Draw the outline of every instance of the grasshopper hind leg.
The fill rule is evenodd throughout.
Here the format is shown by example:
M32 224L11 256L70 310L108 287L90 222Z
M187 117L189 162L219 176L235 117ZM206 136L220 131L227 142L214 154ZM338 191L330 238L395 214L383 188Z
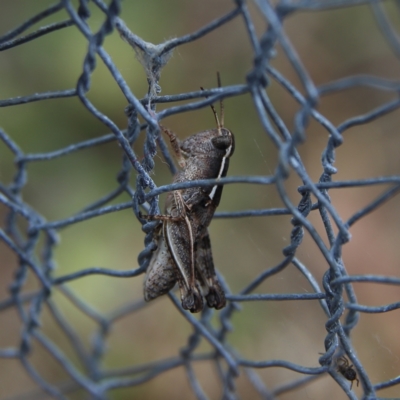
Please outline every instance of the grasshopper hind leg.
M208 231L207 231L200 240L197 247L196 256L196 269L197 275L203 286L208 307L217 309L218 310L222 308L226 305L226 300L225 293L216 275L212 256L211 245Z
M194 287L188 288L184 280L179 278L178 277L178 282L180 289L181 295L181 299L182 307L190 312L195 313L202 311L204 304L203 299L200 288L198 283L196 282Z

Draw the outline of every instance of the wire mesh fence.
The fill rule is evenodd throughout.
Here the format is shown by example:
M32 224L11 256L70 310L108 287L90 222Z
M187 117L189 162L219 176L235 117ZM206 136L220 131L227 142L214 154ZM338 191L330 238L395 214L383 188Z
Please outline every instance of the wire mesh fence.
M65 42L80 71L71 89L42 90L32 75L24 82L32 94L1 99L0 104L6 123L0 131L1 143L0 199L2 256L1 347L2 398L138 398L174 396L178 398L263 398L267 399L336 398L362 399L399 398L400 372L397 341L399 297L397 194L400 189L396 124L400 80L396 78L400 45L396 30L399 3L356 0L229 1L214 6L215 17L201 13L207 4L184 5L204 25L156 45L142 39L125 7L145 18L139 6L115 1L63 1L51 6L26 10L31 15L13 14L14 26L0 37L0 48L5 65L12 50L28 51L29 63L49 66L52 52ZM167 192L192 187L208 187L218 181L225 185L221 211L217 212L211 230L219 278L226 293L227 306L219 312L205 307L199 316L184 310L174 290L152 303L143 301L142 280L156 246L154 230L160 222L144 219L141 214L160 214L159 197ZM186 116L202 109L212 118L209 106L225 98L227 123L236 135L237 147L228 176L215 181L203 180L160 185L159 181L171 182L178 168L158 123L171 116L182 139L195 123ZM189 65L190 91L175 88L162 78L169 67L183 62L183 58L172 54L184 45L201 55L200 42L212 35L210 46L231 37L234 43L221 45L246 49L235 61L247 71L233 76L234 65L221 67L225 49L203 57L213 76L220 69L223 86L201 90L203 66ZM350 30L329 32L345 44L363 36L363 29L377 28L363 45L373 47L373 61L365 62L356 53L351 64L344 56L333 59L323 50L329 41L305 56L301 35L323 15L325 24L332 14L344 25L348 14ZM137 76L148 93L142 99L140 89L129 85L118 67L110 40L120 41L129 63L134 63L130 44L143 70ZM152 25L165 24L163 35L175 35L173 14L184 2L176 1L166 13L152 11ZM105 230L109 234L93 253L86 241L85 225L93 223L90 236ZM71 131L60 137L67 120L75 120L93 135L82 140ZM129 106L125 112L101 87L108 79ZM107 192L86 195L85 186L104 179L111 181ZM61 59L42 80L57 85L57 74L68 73ZM320 59L329 59L341 79L326 79ZM127 230L139 232L144 231L144 246L135 261L131 258L142 236L123 238ZM24 81L21 69L12 70L12 62L3 72L3 94L8 92L6 72ZM70 203L61 215L51 203ZM249 102L235 111L233 102L243 97ZM368 194L349 195L349 190L369 190ZM386 331L393 335L389 345L382 342ZM62 100L79 100L71 110ZM164 377L160 389L152 392L152 385ZM361 127L360 134L349 139L347 134ZM392 227L387 237L379 238L387 225ZM109 267L95 266L105 256ZM348 162L339 152L349 147ZM277 253L268 258L268 247L275 247ZM11 4L3 7L11 14L16 11ZM45 38L55 36L54 42L43 44ZM364 305L359 299L371 299L372 305ZM359 225L377 215L370 225ZM291 234L285 245L279 238ZM375 168L386 161L390 168ZM80 179L90 169L88 181ZM219 219L233 225L217 225ZM38 388L26 383L26 375ZM251 231L257 237L251 246ZM226 240L223 254L217 252ZM376 356L386 351L387 359ZM123 248L133 246L130 255ZM57 109L63 116L52 117ZM368 17L371 25L361 25ZM245 219L247 225L234 225ZM253 247L242 255L237 252Z

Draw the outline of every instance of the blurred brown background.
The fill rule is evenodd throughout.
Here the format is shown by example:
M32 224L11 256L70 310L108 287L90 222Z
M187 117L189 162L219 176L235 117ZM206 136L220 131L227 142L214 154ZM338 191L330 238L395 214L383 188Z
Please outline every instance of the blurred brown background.
M393 79L400 79L399 64L378 29L368 6L321 12L298 13L285 20L285 29L313 81L318 85L349 75L366 73ZM251 302L242 304L242 310L234 314L228 342L244 357L255 360L283 359L307 366L318 366L318 353L324 351L325 316L316 301L296 302ZM115 142L46 162L31 163L28 168L28 182L23 191L24 200L50 221L66 218L113 190L122 152ZM0 54L0 99L40 92L74 88L81 71L87 44L75 27L69 27ZM162 94L177 94L215 86L215 71L220 71L224 85L243 83L253 61L253 54L242 19L238 18L196 41L179 47L163 71L161 79ZM235 294L262 271L272 267L282 259L282 248L290 243L291 219L286 216L221 220L214 220L210 229L215 263ZM93 266L125 270L137 267L137 256L143 248L144 234L130 209L73 225L59 232L61 240L56 249L56 277ZM26 153L45 152L108 133L108 129L92 116L76 98L43 101L0 109L0 125ZM165 296L140 311L116 322L109 337L104 366L114 368L140 364L178 355L193 330ZM395 111L381 119L345 132L344 143L336 152L337 180L354 179L399 174L399 112ZM156 43L192 32L232 9L233 1L139 0L124 3L121 16L132 31L147 41ZM350 274L374 274L399 276L399 199L395 198L351 228L352 240L344 246L344 262ZM276 167L276 149L261 127L249 95L225 100L226 125L236 134L236 151L231 161L229 175L271 175ZM384 314L362 314L352 336L357 353L373 383L389 379L400 374L399 310ZM142 278L120 279L103 276L91 276L71 282L68 286L94 308L105 314L142 297ZM350 90L321 99L319 110L335 125L350 117L367 112L394 97L392 93L363 88ZM114 399L194 399L183 368L177 368L137 387L116 390L109 396ZM99 59L88 98L122 129L127 123L124 111L126 100ZM219 210L283 207L275 189L248 185L227 185ZM114 32L103 44L137 97L142 98L147 91L146 77L131 48ZM17 360L0 359L0 399L28 392L37 387ZM5 33L49 5L49 1L1 0L0 33ZM344 221L379 194L384 187L331 190L332 202ZM313 121L307 132L307 140L299 149L310 176L316 181L322 172L320 158L327 141L327 133ZM183 137L215 125L210 108L166 118L163 123ZM259 286L257 293L282 293L311 291L309 284L292 266ZM343 399L345 395L327 375L307 386L281 396L281 400L298 399ZM97 326L56 290L53 298L88 346ZM360 304L377 305L398 301L400 292L396 287L366 283L354 285ZM0 348L18 346L21 324L15 308L0 313ZM307 233L297 255L320 282L328 266ZM66 376L58 364L35 342L31 361L50 382L65 381ZM267 91L275 106L290 129L298 104L274 82ZM18 261L4 244L0 242L0 299L5 299ZM75 363L76 358L63 333L45 308L41 328ZM193 365L210 400L220 398L221 390L213 368L206 362ZM267 387L277 386L300 376L283 368L258 370ZM9 183L15 172L11 152L0 142L0 181ZM299 81L280 47L272 64L302 91ZM156 156L156 167L152 177L158 185L170 182L171 177L160 156ZM243 372L237 381L238 394L244 399L257 398ZM296 189L300 181L293 173L286 186L295 204L300 200ZM267 26L251 1L249 5L259 36ZM89 20L92 30L97 30L105 17L93 7L93 15ZM378 392L381 397L398 397L399 387ZM309 217L324 237L319 215L315 212ZM27 292L38 286L34 278L26 282ZM58 14L41 22L39 26L62 19ZM143 151L138 143L134 149L140 157ZM130 200L126 194L113 203ZM399 29L399 13L392 23ZM395 9L393 3L387 3L391 15ZM210 349L208 343L202 343L200 350ZM0 216L5 214L6 208L0 204ZM83 398L77 393L71 399Z

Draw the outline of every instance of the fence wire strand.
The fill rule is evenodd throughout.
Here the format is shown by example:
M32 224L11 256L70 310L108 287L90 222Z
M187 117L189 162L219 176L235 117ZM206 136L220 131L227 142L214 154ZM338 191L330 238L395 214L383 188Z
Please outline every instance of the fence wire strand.
M350 400L357 398L349 383L337 370L335 361L344 354L357 372L363 399L376 399L381 389L400 386L399 375L382 382L373 382L359 358L350 337L360 318L360 314L387 313L400 308L400 302L380 305L358 304L353 285L357 283L400 285L400 277L376 275L348 275L342 256L342 249L351 238L349 228L399 193L400 175L353 180L333 180L340 167L335 161L336 148L345 145L346 132L353 127L372 122L398 110L400 82L367 74L347 77L320 85L314 83L284 28L284 20L296 13L369 5L378 26L396 57L400 55L400 42L382 1L370 0L308 0L254 1L260 16L265 20L267 28L259 38L246 0L234 0L230 11L194 32L152 46L131 32L120 17L122 1L80 0L78 8L69 0L63 0L35 15L0 37L0 51L6 51L62 29L76 29L86 38L88 47L76 88L28 95L0 100L0 107L13 107L35 102L76 96L88 111L108 128L111 133L43 153L24 153L11 132L0 129L0 138L14 159L15 170L13 182L0 183L0 201L5 211L0 240L20 260L12 282L8 282L8 296L0 301L0 311L15 309L20 319L19 346L0 348L1 361L18 360L41 390L14 399L41 398L43 390L54 399L65 399L79 390L96 399L108 399L114 389L138 386L176 368L184 368L195 399L207 399L207 387L199 381L194 364L207 360L214 363L224 399L237 399L236 381L240 373L244 373L260 398L272 400L315 382L318 377L329 374ZM219 275L227 295L228 306L217 314L217 324L213 310L205 309L199 317L184 311L174 292L168 295L177 310L194 329L184 348L174 357L118 369L103 369L102 361L108 349L106 343L114 323L148 306L142 299L128 303L108 314L100 313L68 287L68 282L95 275L142 279L154 249L153 232L157 223L141 219L140 210L154 214L159 213L159 196L172 190L208 186L216 181L201 180L157 186L151 176L158 147L172 173L176 172L168 147L161 136L157 121L169 116L203 108L219 100L249 94L263 129L276 148L278 162L274 174L262 176L230 176L219 180L226 185L250 185L275 186L285 207L216 212L215 218L262 217L292 215L292 229L289 245L283 249L283 258L277 265L264 270L237 293L232 293L224 277ZM255 361L244 357L228 343L228 334L235 328L232 318L243 302L311 301L317 301L326 316L324 350L319 359L319 365L300 365L284 359ZM116 141L122 149L121 167L113 190L75 214L63 219L50 221L24 200L22 192L27 182L28 168L31 164L69 156L73 153ZM159 81L162 67L168 62L168 54L179 46L191 43L239 17L245 26L254 59L245 84L172 95L160 95ZM138 267L126 270L92 267L65 274L55 268L54 250L65 227L129 208L133 210L145 233L144 250L138 255ZM393 94L393 98L361 115L355 115L336 125L317 109L320 98L356 87L365 87ZM116 30L134 48L148 75L149 89L147 96L141 99L133 93L104 47L104 40ZM128 126L122 131L113 120L98 109L88 97L93 72L101 61L130 104L127 109ZM318 181L312 179L297 148L306 141L306 130L312 120L329 135L321 159L323 171ZM329 192L341 188L372 187L384 187L379 195L348 217L342 216L330 199ZM308 280L312 293L253 293L263 282L285 270L291 264ZM95 337L88 350L71 322L52 299L56 291L97 326ZM321 284L296 254L307 231L327 265ZM293 129L289 128L276 110L267 90L273 80L298 103L299 110L293 117ZM29 356L40 348L62 367L68 377L65 382L51 382L42 376L40 367L32 363ZM74 361L41 330L42 315L46 311L65 334L75 353ZM270 388L257 372L271 368L282 368L305 375ZM301 85L301 90L270 64L278 45L293 68ZM294 205L286 185L288 175L295 173L303 183L297 188L301 200ZM87 24L91 17L90 4L103 12L103 23L94 33ZM309 213L319 213L327 240L309 219ZM68 19L36 28L37 24L44 24L48 16L68 13ZM143 159L137 156L133 146L144 131ZM37 290L25 291L24 286L28 276L34 276L39 284ZM204 353L196 352L201 341L207 341L212 350ZM125 192L133 201L109 204ZM168 106L156 114L156 104L175 104L182 101L187 104ZM20 217L27 223L26 231L21 230ZM132 174L137 180L133 187L130 183Z

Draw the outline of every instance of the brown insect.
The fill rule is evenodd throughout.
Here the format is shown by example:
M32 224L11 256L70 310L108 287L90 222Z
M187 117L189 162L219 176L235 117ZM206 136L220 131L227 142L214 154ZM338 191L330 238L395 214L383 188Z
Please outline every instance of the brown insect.
M150 215L145 218L164 221L156 232L157 248L152 257L147 271L144 283L144 297L147 302L166 293L178 282L183 308L197 313L203 309L203 295L209 307L219 309L225 306L226 302L225 295L216 275L212 255L208 227L221 198L223 185L211 185L204 188L195 187L173 191L167 195L164 215ZM181 170L174 177L173 183L190 181L200 179L216 179L226 176L229 164L229 159L234 151L234 137L231 131L224 127L223 103L221 99L221 114L219 119L215 108L211 105L218 128L203 131L193 135L181 142L173 132L160 125L163 132L169 137L172 148Z
M357 383L357 388L359 384L359 381L357 377L357 374L352 364L350 365L348 359L343 356L342 356L337 359L337 365L336 363L337 371L340 373L348 380L351 381L350 391L352 388L353 382L356 381Z

